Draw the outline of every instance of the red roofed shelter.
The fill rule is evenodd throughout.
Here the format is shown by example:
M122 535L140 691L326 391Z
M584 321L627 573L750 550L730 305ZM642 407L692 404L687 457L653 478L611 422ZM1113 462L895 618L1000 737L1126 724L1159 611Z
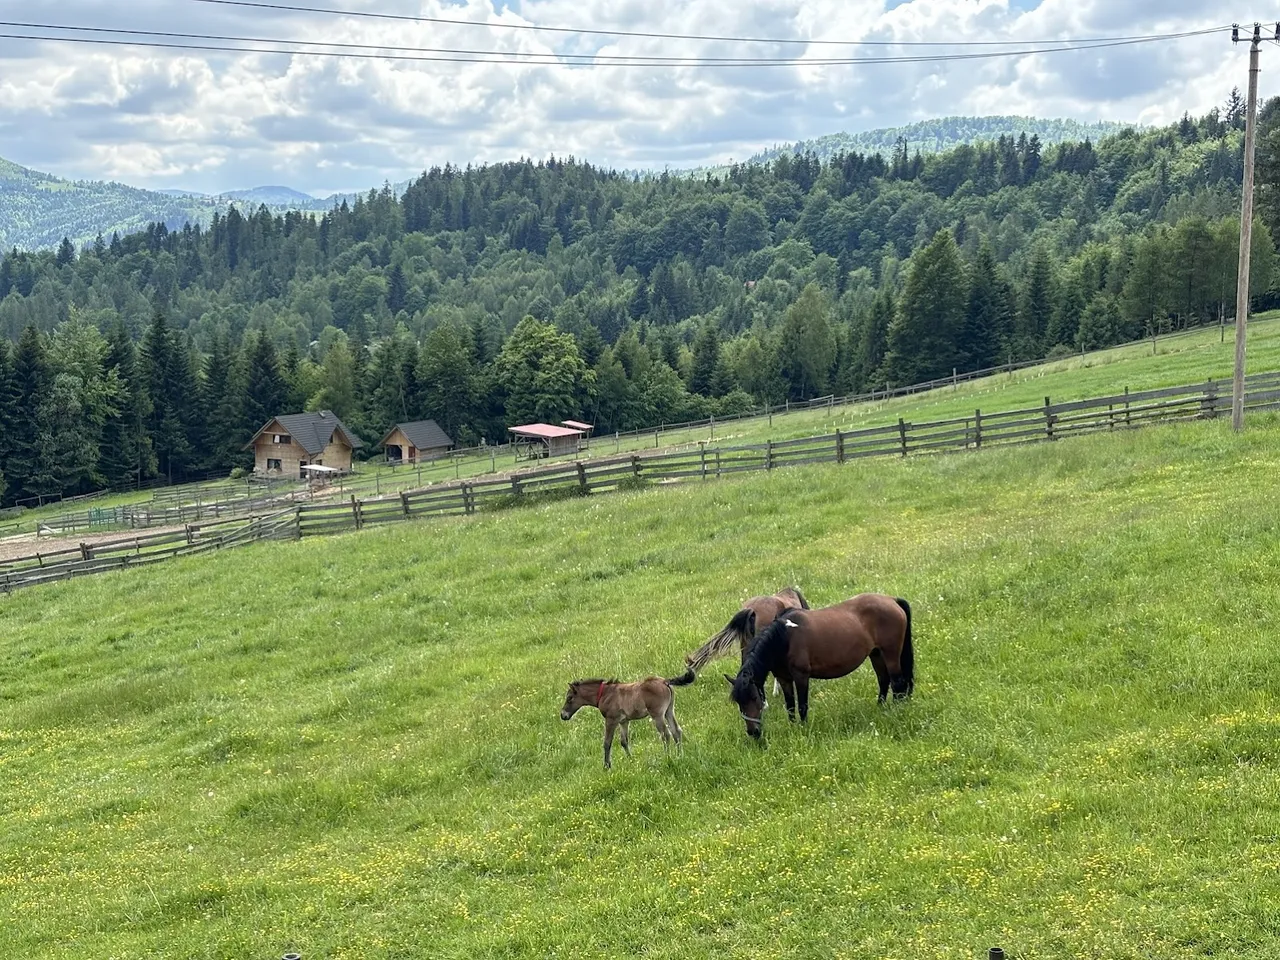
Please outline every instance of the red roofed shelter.
M537 459L578 453L585 433L580 429L540 423L509 427L517 459Z

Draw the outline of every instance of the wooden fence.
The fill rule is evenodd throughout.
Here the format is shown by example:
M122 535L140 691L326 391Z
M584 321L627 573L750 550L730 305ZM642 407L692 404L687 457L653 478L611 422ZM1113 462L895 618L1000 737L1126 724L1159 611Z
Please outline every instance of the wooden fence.
M1040 406L986 413L977 408L971 416L917 423L900 419L895 423L813 437L740 446L710 447L705 444L681 451L647 454L641 452L561 464L514 474L506 478L453 482L391 496L360 499L353 495L346 502L302 505L298 509L298 530L300 537L357 530L366 526L428 516L471 514L489 508L508 506L526 496L587 494L614 488L623 482L671 482L712 479L747 471L771 470L793 465L846 462L864 458L962 450L1052 440L1081 434L1134 428L1150 424L1214 418L1231 412L1231 381L1209 381L1200 384L1120 394L1054 404L1048 396ZM1246 403L1249 410L1280 409L1280 371L1248 377Z
M54 536L96 529L141 529L232 518L263 514L274 509L280 509L293 502L293 494L256 497L241 497L230 499L172 505L159 501L88 509L51 518L38 524L37 534L41 536Z
M181 530L93 543L84 542L73 548L38 553L7 561L0 561L0 592L7 593L22 587L54 582L111 570L149 565L178 556L197 554L263 540L297 538L297 509L291 508L271 515L215 521L198 525L187 525Z
M610 490L622 485L708 480L749 471L766 471L804 464L845 463L856 459L978 449L1058 439L1081 434L1130 429L1152 424L1212 419L1231 412L1231 381L1208 381L1197 385L1133 392L1054 404L1048 396L1042 405L920 423L907 421L813 437L729 447L707 447L652 454L638 453L555 465L494 479L448 483L383 497L298 505L264 516L223 520L185 526L183 530L97 543L0 562L0 592L253 542L347 532L379 524L433 516L465 515L510 506L527 498L576 496ZM1250 376L1246 382L1246 408L1252 411L1280 409L1280 371Z

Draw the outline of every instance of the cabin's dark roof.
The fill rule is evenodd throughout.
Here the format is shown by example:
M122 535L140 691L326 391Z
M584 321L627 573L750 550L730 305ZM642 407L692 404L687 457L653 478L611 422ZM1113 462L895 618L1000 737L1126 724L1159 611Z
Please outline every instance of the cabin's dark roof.
M340 432L352 449L359 449L364 446L363 442L343 424L341 420L329 410L316 412L280 415L275 417L260 429L246 446L252 446L272 423L279 423L286 433L310 455L315 456L323 453L336 431Z
M405 423L399 423L392 427L382 439L379 446L385 446L391 434L398 429L405 434L412 446L419 450L427 450L452 447L453 442L434 420L427 420Z

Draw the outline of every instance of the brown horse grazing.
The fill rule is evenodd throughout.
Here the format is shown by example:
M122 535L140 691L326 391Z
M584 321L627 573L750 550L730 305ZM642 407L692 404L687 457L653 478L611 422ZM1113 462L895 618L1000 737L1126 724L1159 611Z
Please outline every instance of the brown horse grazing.
M797 587L787 587L770 596L759 596L747 600L726 626L685 660L697 674L711 661L728 654L736 644L740 652L741 662L745 663L749 647L759 631L764 630L784 611L790 609L809 610L809 605Z
M890 687L896 700L910 696L914 687L914 657L911 628L911 608L906 600L875 594L861 594L839 604L817 610L786 610L761 632L736 678L725 676L731 687L731 698L738 707L750 737L759 738L762 733L762 713L765 707L764 682L771 671L781 683L790 719L795 721L797 702L800 722L807 722L809 685L811 679L832 679L845 676L869 658L879 681L879 701L883 704Z
M682 731L675 719L673 687L689 685L695 681L696 675L692 668L680 677L668 679L653 676L634 683L621 683L616 680L588 679L571 682L561 713L562 720L569 721L581 707L595 706L605 719L604 744L604 767L611 768L611 751L615 730L620 727L622 748L630 758L628 722L649 717L663 739L665 753L673 737L678 748L682 742Z

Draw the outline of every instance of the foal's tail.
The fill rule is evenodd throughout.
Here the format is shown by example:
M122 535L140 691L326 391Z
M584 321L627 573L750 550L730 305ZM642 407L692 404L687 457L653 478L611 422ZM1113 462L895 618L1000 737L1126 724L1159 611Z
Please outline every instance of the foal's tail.
M900 598L894 598L896 602L904 612L906 616L906 627L904 640L900 658L900 663L902 674L907 684L907 692L909 696L914 690L914 653L912 639L912 611L907 600Z
M695 670L691 666L685 673L678 677L674 678L667 678L665 681L668 686L673 687L686 686L694 683L697 677Z

